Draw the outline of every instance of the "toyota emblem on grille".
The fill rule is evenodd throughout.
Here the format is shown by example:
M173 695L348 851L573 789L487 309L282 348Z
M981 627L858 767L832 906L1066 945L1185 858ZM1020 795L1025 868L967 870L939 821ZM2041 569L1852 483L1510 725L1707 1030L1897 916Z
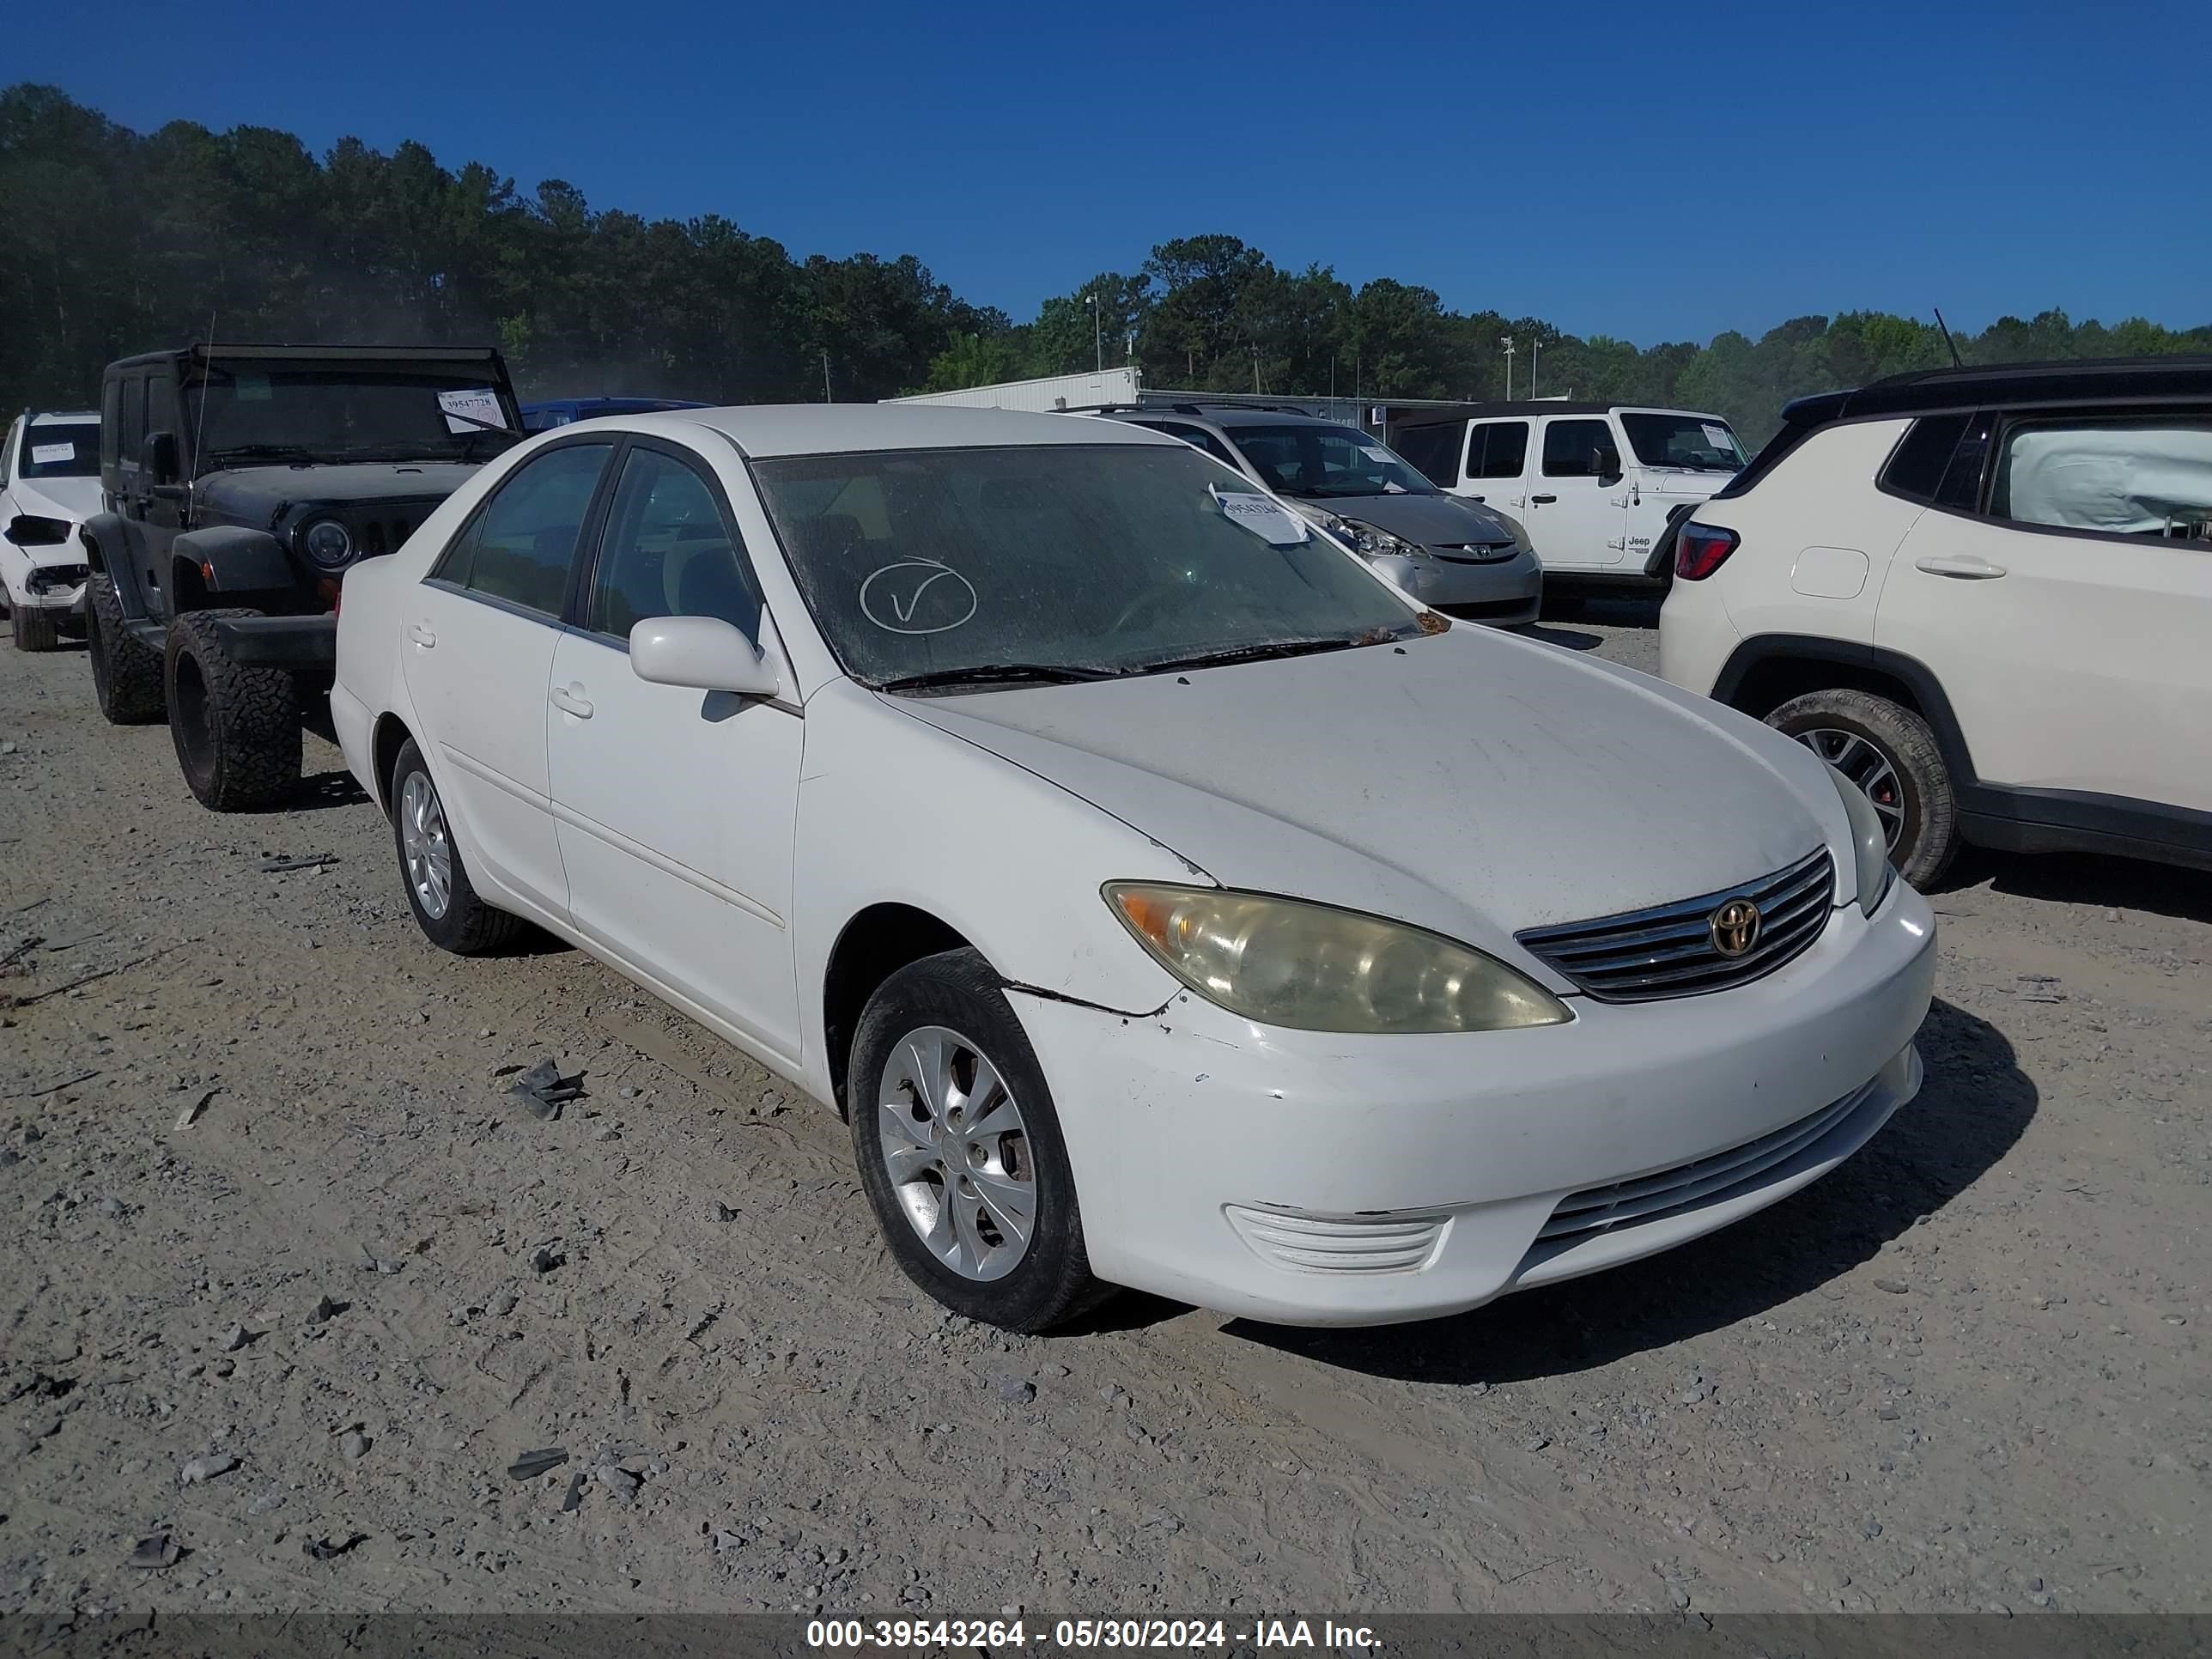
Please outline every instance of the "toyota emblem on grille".
M1747 954L1756 943L1761 929L1762 915L1757 905L1746 898L1735 898L1723 904L1709 917L1709 933L1713 948L1724 957L1739 958Z

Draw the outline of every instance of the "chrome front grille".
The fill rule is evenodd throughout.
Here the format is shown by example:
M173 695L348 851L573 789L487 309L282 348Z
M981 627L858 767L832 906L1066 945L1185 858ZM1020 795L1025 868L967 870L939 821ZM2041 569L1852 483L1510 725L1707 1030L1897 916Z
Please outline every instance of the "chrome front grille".
M1833 865L1824 848L1764 880L1657 908L1519 933L1517 941L1589 995L1605 1002L1632 1002L1697 994L1731 988L1778 969L1810 946L1826 926L1832 904ZM1721 907L1735 899L1749 899L1760 911L1759 932L1751 948L1741 956L1728 957L1715 945L1711 918Z
M1449 1218L1443 1212L1389 1212L1349 1217L1328 1216L1287 1209L1266 1209L1231 1203L1225 1206L1228 1219L1246 1243L1264 1259L1287 1268L1307 1273L1358 1275L1414 1272L1428 1265Z
M1861 1105L1881 1081L1878 1078L1808 1116L1743 1145L1655 1174L1575 1193L1560 1202L1538 1236L1538 1243L1571 1239L1626 1225L1650 1223L1682 1212L1722 1201L1757 1183L1760 1177L1820 1139Z

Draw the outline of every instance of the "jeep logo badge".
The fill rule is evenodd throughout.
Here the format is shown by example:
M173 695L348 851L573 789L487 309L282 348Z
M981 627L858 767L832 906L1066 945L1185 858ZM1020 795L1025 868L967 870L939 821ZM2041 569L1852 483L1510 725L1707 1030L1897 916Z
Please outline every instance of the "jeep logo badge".
M1723 904L1709 917L1709 933L1713 948L1725 958L1740 958L1747 953L1756 943L1761 931L1762 915L1757 906L1749 900L1736 897Z

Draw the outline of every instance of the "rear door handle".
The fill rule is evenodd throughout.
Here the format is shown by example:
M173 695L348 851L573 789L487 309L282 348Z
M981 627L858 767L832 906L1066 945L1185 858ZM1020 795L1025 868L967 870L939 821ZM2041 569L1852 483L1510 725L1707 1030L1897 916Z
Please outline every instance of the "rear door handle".
M1917 560L1916 568L1923 572L1960 580L1986 580L2002 577L2007 574L2007 568L1972 556L1931 556Z
M417 646L426 649L435 647L436 634L423 623L416 623L409 625L407 631L409 639Z
M1556 502L1558 497L1554 495L1534 495L1529 499L1532 504L1536 505L1551 504Z
M573 684L568 687L554 687L549 694L551 702L563 712L579 719L587 720L592 717L594 705L580 695L580 684Z

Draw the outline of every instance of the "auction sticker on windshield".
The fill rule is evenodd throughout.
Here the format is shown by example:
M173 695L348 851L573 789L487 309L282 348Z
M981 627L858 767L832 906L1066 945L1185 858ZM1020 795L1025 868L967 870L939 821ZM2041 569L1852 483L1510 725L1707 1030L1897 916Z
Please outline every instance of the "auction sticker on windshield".
M1730 434L1725 428L1710 423L1702 423L1702 434L1713 448L1724 453L1731 453L1735 447Z
M31 453L31 458L33 465L46 465L69 462L75 458L75 446L70 442L52 444L33 444Z
M491 387L444 391L438 393L438 403L447 416L448 429L455 433L482 429L484 425L504 429L506 422L495 391Z
M1267 497L1247 492L1225 491L1217 485L1208 486L1225 518L1276 546L1297 545L1307 540L1310 532L1304 520Z

